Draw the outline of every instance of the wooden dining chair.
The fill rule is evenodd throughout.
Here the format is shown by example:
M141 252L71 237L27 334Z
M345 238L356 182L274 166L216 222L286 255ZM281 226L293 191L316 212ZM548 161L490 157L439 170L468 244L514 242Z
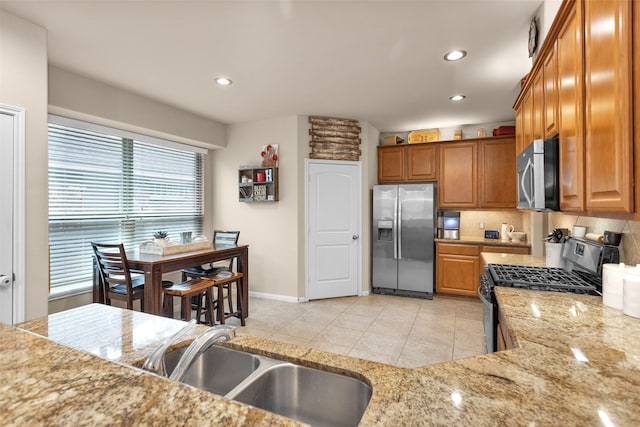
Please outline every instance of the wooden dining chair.
M182 270L182 278L183 282L191 279L209 277L214 275L222 271L232 271L234 259L232 258L185 269ZM239 237L240 231L230 231L214 230L213 241L216 246L233 245L237 245ZM222 289L226 290L229 312L234 312L232 294L230 284L226 284ZM197 298L193 298L191 302L193 306L204 305L202 301L198 302ZM203 294L200 298L204 298Z
M133 310L133 301L139 299L141 311L144 311L144 276L132 276L123 244L104 244L91 242L91 245L93 249L100 277L100 282L103 287L104 297L104 301L107 305L111 305L111 299L121 300L126 302L127 309Z

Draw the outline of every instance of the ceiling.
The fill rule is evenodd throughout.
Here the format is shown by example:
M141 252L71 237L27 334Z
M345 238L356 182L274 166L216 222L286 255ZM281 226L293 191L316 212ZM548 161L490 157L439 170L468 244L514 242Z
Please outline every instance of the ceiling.
M527 47L529 23L543 0L416 0L306 1L302 0L224 1L95 1L18 1L0 0L2 9L48 29L49 63L224 123L238 123L294 115L320 115L368 121L382 133L513 120L512 106L519 89L519 81L530 69ZM459 63L445 62L442 55L453 49L465 49L469 55ZM234 83L228 87L215 86L212 79L218 76L230 77ZM447 98L458 93L466 95L466 100L455 104Z

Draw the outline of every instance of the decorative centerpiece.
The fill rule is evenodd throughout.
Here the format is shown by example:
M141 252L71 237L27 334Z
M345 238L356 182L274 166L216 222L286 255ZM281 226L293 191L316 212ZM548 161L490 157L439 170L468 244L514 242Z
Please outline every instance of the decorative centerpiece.
M170 245L170 241L168 237L168 233L165 231L158 231L153 234L155 244L161 247L165 247Z
M274 144L272 146L271 144L263 146L261 153L263 167L276 167L278 159L278 144Z

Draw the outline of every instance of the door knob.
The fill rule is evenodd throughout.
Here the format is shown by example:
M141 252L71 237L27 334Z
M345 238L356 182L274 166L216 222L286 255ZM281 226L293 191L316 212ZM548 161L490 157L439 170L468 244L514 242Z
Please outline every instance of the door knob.
M352 237L353 240L357 240L359 237L360 236L356 234L355 233Z
M0 275L0 287L7 287L11 285L12 281L10 276L2 275Z

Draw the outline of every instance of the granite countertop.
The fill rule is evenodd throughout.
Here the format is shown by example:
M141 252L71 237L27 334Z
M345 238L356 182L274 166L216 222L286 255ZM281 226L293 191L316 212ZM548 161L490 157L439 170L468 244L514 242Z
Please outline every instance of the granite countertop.
M517 254L499 253L481 252L481 258L484 265L493 264L504 264L526 266L538 266L542 267L546 266L546 257Z
M496 292L507 328L518 348L462 360L412 369L400 368L242 334L226 345L315 367L358 377L370 383L373 390L372 399L360 423L365 426L429 425L599 425L610 421L614 426L639 425L640 416L640 320L623 315L622 311L603 306L599 297L499 288ZM94 304L19 325L22 329L0 325L0 421L4 424L72 424L76 425L151 424L183 424L248 425L300 425L294 421L162 378L136 368L161 339L173 332L181 322ZM102 336L94 329L107 317L112 319Z
M479 237L464 237L464 236L459 239L451 239L437 238L433 240L438 243L447 243L460 244L479 245L498 246L517 247L530 247L530 243L526 240L522 241L518 241L495 239L487 239Z

